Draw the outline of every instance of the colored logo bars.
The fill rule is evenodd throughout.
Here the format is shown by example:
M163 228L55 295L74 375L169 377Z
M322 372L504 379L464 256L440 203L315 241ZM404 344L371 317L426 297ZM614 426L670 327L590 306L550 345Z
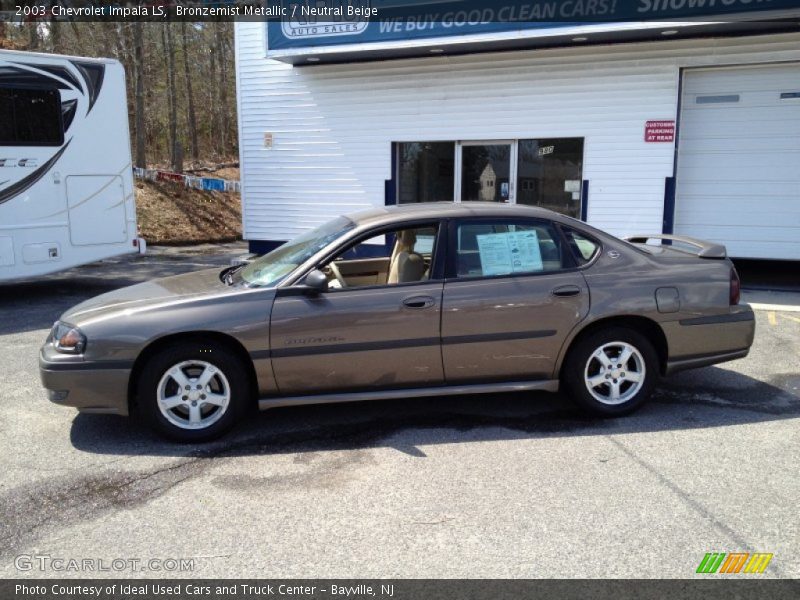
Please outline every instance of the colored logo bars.
M752 573L763 573L773 557L773 553L706 553L696 570L697 573L710 574L716 573L725 574Z

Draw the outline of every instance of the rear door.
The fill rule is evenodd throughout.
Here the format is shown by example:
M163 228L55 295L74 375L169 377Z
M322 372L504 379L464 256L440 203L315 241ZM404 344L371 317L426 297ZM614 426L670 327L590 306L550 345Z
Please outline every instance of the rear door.
M442 353L445 378L448 384L475 381L506 381L552 379L557 357L566 336L572 328L588 314L590 301L588 288L557 228L550 221L527 219L495 219L454 220L450 225L448 270L442 305Z

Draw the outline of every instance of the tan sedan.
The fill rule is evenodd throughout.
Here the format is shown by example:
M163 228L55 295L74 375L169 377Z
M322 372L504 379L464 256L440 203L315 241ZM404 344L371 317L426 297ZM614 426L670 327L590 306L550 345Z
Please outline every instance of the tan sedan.
M662 374L744 357L754 340L754 318L750 307L739 303L739 279L722 246L685 238L642 237L624 241L569 218L537 208L465 202L428 204L377 209L334 220L241 267L203 271L151 281L98 296L67 311L56 324L40 352L41 377L52 401L84 411L127 415L136 409L160 432L180 441L209 440L231 428L249 408L519 390L564 390L582 407L600 415L620 415L637 408L650 394Z

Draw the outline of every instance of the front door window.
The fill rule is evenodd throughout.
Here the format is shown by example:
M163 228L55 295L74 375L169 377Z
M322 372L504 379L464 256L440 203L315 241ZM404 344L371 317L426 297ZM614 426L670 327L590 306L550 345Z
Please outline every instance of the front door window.
M430 279L434 253L434 247L439 225L425 225L385 231L360 242L344 251L329 262L319 267L328 277L330 289L393 285L424 282Z

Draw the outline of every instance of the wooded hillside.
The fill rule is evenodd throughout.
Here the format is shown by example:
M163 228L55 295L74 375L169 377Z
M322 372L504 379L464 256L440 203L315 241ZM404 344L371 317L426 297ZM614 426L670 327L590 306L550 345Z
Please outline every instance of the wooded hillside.
M173 171L181 171L184 163L205 162L223 162L238 157L233 39L233 23L110 23L55 22L51 23L0 23L0 48L119 59L125 66L127 77L129 116L135 167L167 163Z

